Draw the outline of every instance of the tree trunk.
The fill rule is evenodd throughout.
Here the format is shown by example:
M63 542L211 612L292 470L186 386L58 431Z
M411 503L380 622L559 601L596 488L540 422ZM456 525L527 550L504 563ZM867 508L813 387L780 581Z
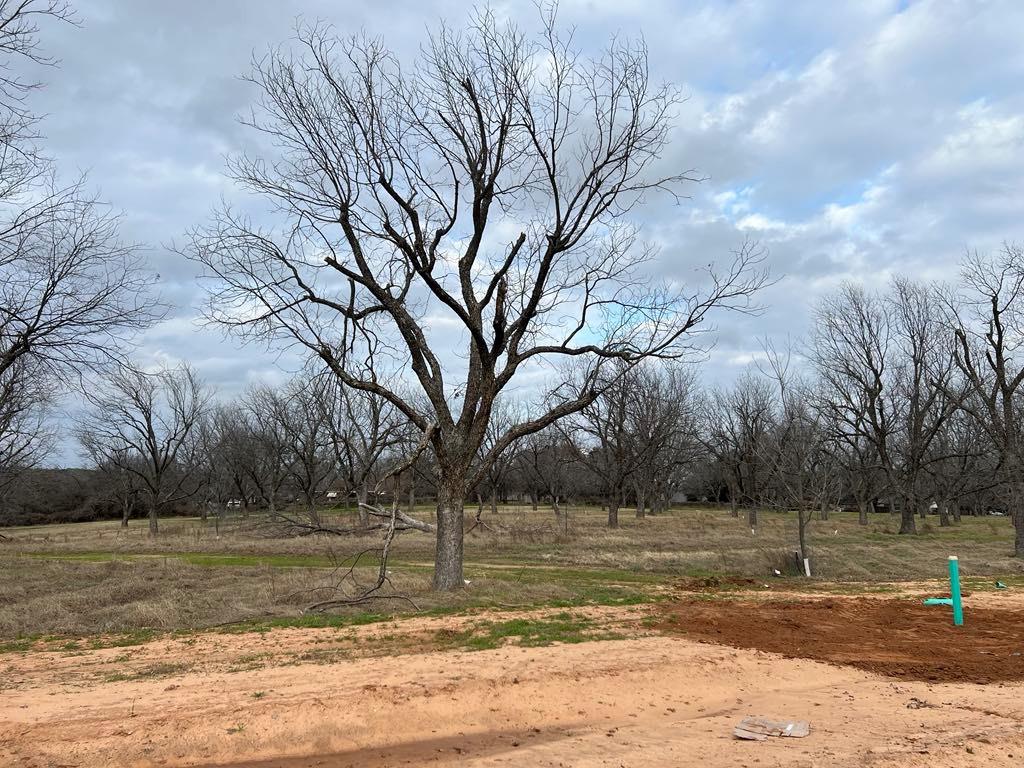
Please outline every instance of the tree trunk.
M149 518L149 535L154 537L158 535L158 517L156 504L151 504L148 514Z
M492 486L490 494L490 507L492 515L497 516L498 507L497 496L497 487Z
M533 489L530 493L530 499L532 511L536 512L538 508L538 493Z
M368 489L365 481L360 484L357 493L357 499L358 503L357 507L358 523L361 528L369 527L370 521L369 514L363 505L368 503Z
M411 516L415 516L416 498L415 485L410 485L408 492L408 514Z
M559 502L559 495L552 495L552 502L554 514L556 518L560 517L561 513Z
M953 505L952 514L954 523L959 524L961 521L961 511L959 501L958 501Z
M758 523L758 510L756 504L752 504L748 511L748 523L751 528L756 528Z
M938 511L940 519L940 527L948 527L952 525L949 513L949 505L944 499L939 505Z
M916 499L903 498L900 514L901 518L901 522L899 534L916 534L915 511Z
M613 529L618 528L618 518L619 502L617 496L613 494L607 505L608 513L608 527Z
M122 511L120 527L125 529L128 528L129 519L132 507L130 499L124 501L122 504Z
M636 518L641 519L645 518L646 514L646 494L642 489L638 489L637 492Z
M823 496L820 503L819 514L819 520L823 521L827 521L829 519L829 515L828 500L827 496Z
M463 563L464 501L461 493L442 483L438 486L437 497L437 520L435 554L435 566L433 578L433 589L441 591L454 591L464 588Z
M858 501L858 524L864 526L868 525L868 504L866 500L860 499Z
M809 553L806 538L806 529L812 514L810 510L805 513L803 509L798 509L798 536L801 559L809 559Z

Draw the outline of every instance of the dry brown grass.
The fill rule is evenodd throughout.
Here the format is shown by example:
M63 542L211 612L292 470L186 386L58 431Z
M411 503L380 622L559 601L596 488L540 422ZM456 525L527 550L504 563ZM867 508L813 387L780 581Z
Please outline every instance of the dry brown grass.
M151 540L138 522L125 534L115 522L107 522L6 529L8 540L0 544L0 636L7 638L30 635L189 629L265 617L297 617L313 599L309 588L325 583L338 559L375 543L375 538L273 537L249 520L234 520L219 527L193 519L163 520L161 536ZM756 532L724 510L687 508L640 520L623 516L621 529L607 530L600 508L572 508L567 526L549 511L508 507L485 517L491 528L467 536L467 589L458 595L433 595L429 590L432 538L411 532L397 541L391 566L395 588L414 599L420 609L455 610L468 607L625 602L648 599L683 574L730 573L766 579L772 568L788 568L796 545L796 520L793 514L763 513ZM1012 525L1004 518L967 518L957 527L942 529L930 518L916 537L896 536L896 524L887 515L875 515L868 526L858 526L855 515L835 514L829 521L813 521L810 536L815 577L828 580L870 582L941 577L948 554L959 554L965 575L1014 577L1024 573L1024 564L1012 557ZM410 611L410 607L395 601L365 606L360 611ZM372 561L359 577L372 581Z

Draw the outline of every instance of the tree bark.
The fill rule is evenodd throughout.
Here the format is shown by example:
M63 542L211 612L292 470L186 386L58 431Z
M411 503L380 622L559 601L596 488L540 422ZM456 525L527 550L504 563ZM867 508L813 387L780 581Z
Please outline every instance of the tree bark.
M864 526L868 525L868 505L866 501L862 499L858 499L858 524Z
M154 537L158 535L158 529L159 525L158 520L157 509L155 504L151 504L148 515L149 515L149 535Z
M464 588L463 564L464 502L463 495L452 487L442 484L438 486L437 509L437 522L435 552L435 564L433 580L433 589L441 591L454 591Z
M368 503L368 489L365 481L359 485L357 492L357 501L359 502L357 506L358 522L359 526L364 528L370 526L369 513L363 505Z
M748 523L751 528L756 528L758 523L758 510L756 504L752 504L748 511Z
M637 495L636 518L641 519L645 518L646 514L646 495L644 491L638 489Z
M798 535L801 559L809 559L809 553L806 538L806 529L812 514L810 510L805 513L803 509L798 508Z
M497 491L496 487L492 487L490 493L490 507L492 515L496 516L498 510Z
M607 504L608 514L608 527L613 529L618 528L618 517L619 503L617 498L611 498Z
M916 534L915 511L916 499L907 498L903 498L900 514L901 518L901 522L899 534Z
M949 513L949 505L945 499L939 505L938 512L939 510L940 523L940 527L948 527L952 525Z

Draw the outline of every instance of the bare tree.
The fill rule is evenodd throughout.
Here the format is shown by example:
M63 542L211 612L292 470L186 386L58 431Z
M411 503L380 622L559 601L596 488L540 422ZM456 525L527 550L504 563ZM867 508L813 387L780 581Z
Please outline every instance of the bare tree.
M0 496L4 496L25 471L38 465L49 453L53 445L54 434L49 418L48 407L52 396L46 378L36 375L31 361L23 360L11 367L5 376L0 376Z
M132 515L141 506L140 501L142 486L139 480L140 475L139 471L131 471L127 469L130 462L138 464L143 458L134 454L126 447L115 452L106 450L98 451L99 445L88 445L86 448L95 467L103 479L102 488L105 500L113 504L119 510L121 529L127 529Z
M276 158L238 158L229 167L239 184L273 201L285 217L279 230L264 230L229 210L192 237L186 253L204 265L211 289L208 316L246 336L300 343L319 356L345 386L385 397L423 433L431 427L438 483L434 587L461 588L465 496L509 445L594 402L609 362L689 354L709 312L717 308L749 309L751 296L765 281L760 250L747 244L721 273L712 270L702 288L689 290L652 281L642 269L651 251L641 247L628 214L655 191L678 197L692 173L656 169L674 121L675 90L650 81L645 47L616 38L598 58L585 58L557 28L551 14L536 41L484 11L462 33L443 26L429 37L419 62L406 69L377 40L339 39L323 25L299 30L300 55L277 50L257 61L251 78L263 98L247 123L277 145ZM579 389L558 388L481 455L480 450L497 396L528 370L572 360L586 374ZM381 382L386 362L394 373L408 365L422 400L407 397ZM459 365L448 359L453 337L438 338L434 317L461 330Z
M968 410L959 409L944 424L932 444L926 465L931 496L936 504L941 526L947 526L960 521L960 505L963 499L990 489L995 485L993 476L994 458L992 451L986 449L984 428Z
M811 343L811 357L822 384L823 404L832 420L843 429L848 445L857 445L866 439L889 488L901 498L901 533L915 533L915 513L927 511L925 487L933 442L962 400L962 386L956 381L952 341L942 309L944 300L937 288L897 278L886 295L872 295L856 285L847 285L819 305Z
M486 465L476 474L479 480L475 490L479 504L476 523L481 521L484 493L488 495L491 514L496 516L499 495L506 483L512 470L514 458L518 449L518 444L506 444L500 454L493 454L492 450L514 424L521 422L523 418L519 411L519 404L500 398L494 405L480 449L479 455L486 458Z
M42 51L39 40L39 21L46 19L75 23L69 3L64 0L0 0L0 138L0 200L11 202L34 184L47 170L49 164L36 147L38 118L27 105L27 96L41 84L18 75L17 63L30 62L37 65L52 66L57 62Z
M771 384L753 371L745 371L729 390L714 389L702 405L702 443L718 460L726 471L733 514L738 514L737 504L747 508L748 523L753 528L758 524L758 512L768 479L765 458L765 446L772 424L774 401Z
M369 516L366 505L370 502L370 491L378 486L375 477L381 470L382 459L408 439L405 428L408 422L388 399L374 392L347 387L338 378L329 373L322 378L323 396L320 407L325 416L325 424L331 441L338 471L346 483L348 491L356 496L360 526L369 525Z
M307 381L296 379L289 383L281 393L283 407L277 411L286 440L290 485L298 494L305 506L310 522L319 526L318 502L336 477L335 455L331 445L330 412L322 406L331 393L324 381L315 379Z
M637 469L633 477L637 518L644 518L649 507L654 510L667 507L682 478L682 473L693 464L697 445L696 434L695 384L692 371L678 366L665 364L649 369L639 379L632 393L635 403L633 407L633 440L637 457Z
M200 487L193 472L198 458L196 429L209 403L210 393L190 367L182 367L149 373L132 368L122 367L104 377L103 384L86 395L90 408L77 429L80 442L94 459L113 465L137 478L148 508L150 535L157 535L160 514L166 509L191 497Z
M608 527L617 528L619 524L619 509L625 502L629 486L640 465L641 455L637 450L634 431L635 402L632 394L639 387L638 380L643 372L638 369L633 369L625 373L614 371L610 374L611 382L602 386L600 396L581 410L574 418L559 424L575 449L577 462L588 470L598 479L608 512Z
M562 431L556 427L549 427L526 438L518 444L514 460L516 471L530 496L534 510L543 496L550 499L555 517L561 516L561 504L573 489L573 470L576 459L576 452Z
M68 4L62 0L0 0L0 245L0 387L18 360L31 358L36 375L54 375L64 380L86 368L94 370L119 359L124 340L162 315L162 307L145 296L154 279L144 269L136 248L120 242L117 219L107 208L85 193L82 182L63 188L54 186L51 165L35 148L35 120L24 100L39 85L14 75L11 60L26 59L41 64L54 63L39 50L38 25L41 18L73 20Z
M998 459L998 475L1015 530L1015 556L1024 558L1024 420L1021 395L1024 384L1024 365L1021 361L1020 351L1024 334L1024 248L1007 243L1001 251L991 256L969 253L962 264L963 294L956 331L956 364L966 379L970 390L962 405L981 427Z
M791 349L780 350L765 342L766 364L758 368L774 386L772 414L767 439L758 441L757 445L775 504L783 510L795 510L797 514L800 559L810 559L810 553L807 534L815 506L820 510L822 519L826 519L829 502L840 495L833 489L836 471L835 448L832 437L822 424L823 414L813 406L819 398L812 396L813 384L799 375L794 369Z
M248 389L242 400L242 409L245 416L245 433L249 443L248 460L244 465L246 474L257 497L267 508L272 519L276 515L282 491L289 476L291 458L288 448L288 434L285 425L288 418L286 401L278 390L269 385L265 384Z
M231 501L237 501L244 516L248 515L251 502L257 494L253 477L258 474L259 452L252 422L245 408L238 402L227 404L218 404L210 409L203 420L200 435L203 469L210 485L208 497L215 503L224 505Z

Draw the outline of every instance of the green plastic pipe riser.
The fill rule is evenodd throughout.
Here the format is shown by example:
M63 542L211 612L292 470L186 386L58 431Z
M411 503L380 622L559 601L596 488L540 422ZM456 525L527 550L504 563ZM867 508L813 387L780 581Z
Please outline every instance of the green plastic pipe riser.
M958 559L957 556L949 556L950 591L952 603L954 624L957 626L962 626L964 622L962 604L961 588Z

